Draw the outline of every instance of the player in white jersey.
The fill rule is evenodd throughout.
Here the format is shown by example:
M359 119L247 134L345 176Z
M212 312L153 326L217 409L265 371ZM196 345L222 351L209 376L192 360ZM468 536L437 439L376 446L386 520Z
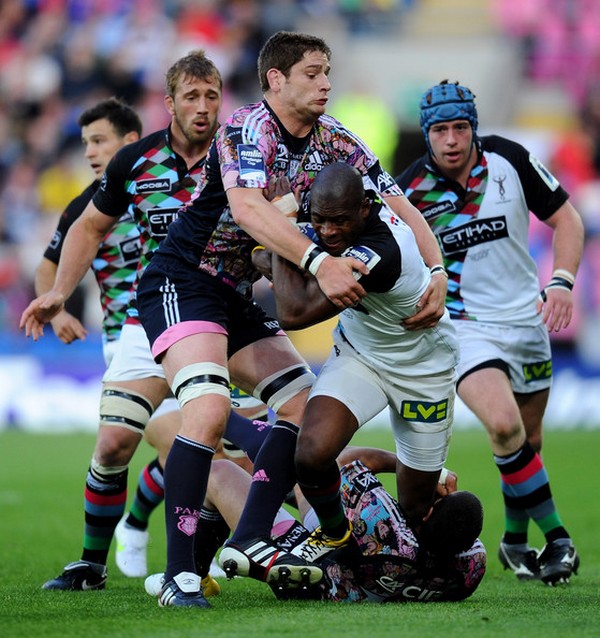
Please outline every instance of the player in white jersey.
M444 81L426 91L421 100L421 124L429 152L406 169L396 180L411 202L420 210L439 240L449 277L447 306L457 328L461 348L457 388L460 397L486 427L501 477L505 508L505 531L499 550L500 561L521 579L540 578L550 585L567 580L578 568L579 558L554 504L546 471L541 458L542 423L551 384L552 369L549 333L568 327L573 308L572 291L583 247L583 225L566 192L550 172L520 144L498 136L477 137L478 116L472 92L466 87ZM530 211L553 230L554 275L540 294L536 265L527 248ZM546 538L545 548L538 554L528 544L528 520L533 519Z
M354 256L368 266L369 274L359 278L367 294L357 305L341 312L334 334L334 347L311 390L296 450L296 468L299 486L318 516L321 525L310 541L321 554L352 542L351 528L345 516L339 492L340 478L336 458L360 426L389 406L396 445L396 466L398 501L409 523L421 521L431 506L442 467L447 455L453 417L455 368L458 358L458 346L453 326L447 310L435 327L408 331L403 322L415 312L417 302L429 284L432 274L421 257L412 230L372 191L365 191L360 173L346 163L333 163L322 169L313 182L310 200L310 217L315 243L330 254ZM303 328L333 316L340 311L321 292L314 278L305 276L288 262L279 258L265 259L264 274L272 276L277 313L281 325L290 329ZM446 276L440 266L433 276ZM258 250L256 261L264 259Z

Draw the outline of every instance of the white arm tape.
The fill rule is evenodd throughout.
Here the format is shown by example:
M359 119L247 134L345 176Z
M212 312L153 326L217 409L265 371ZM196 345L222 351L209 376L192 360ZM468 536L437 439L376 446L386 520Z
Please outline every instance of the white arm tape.
M440 473L439 480L438 478L438 483L442 485L443 486L445 486L447 478L449 474L449 470L444 467L443 467Z
M286 216L295 218L296 214L299 209L298 204L293 193L290 192L283 196L272 201L271 203L275 206Z

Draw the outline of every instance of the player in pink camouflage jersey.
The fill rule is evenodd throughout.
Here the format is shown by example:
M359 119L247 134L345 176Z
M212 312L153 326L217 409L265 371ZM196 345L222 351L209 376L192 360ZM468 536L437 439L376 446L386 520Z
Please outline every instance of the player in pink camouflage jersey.
M271 205L262 192L273 173L288 175L293 187L307 189L316 172L325 165L341 160L357 166L364 178L414 225L422 254L430 266L441 262L440 251L426 223L405 199L362 141L325 113L329 89L330 50L320 38L297 33L280 32L271 37L260 53L258 65L265 101L237 111L218 132L192 202L172 225L137 288L140 316L157 361L161 362L174 392L182 406L183 426L171 449L165 477L168 542L165 599L169 597L201 607L190 582L194 582L193 540L180 530L181 512L197 512L202 505L211 460L230 408L225 391L230 379L239 387L268 404L279 417L256 460L254 481L246 511L223 554L238 573L268 581L289 572L294 586L307 576L310 581L320 577L319 572L273 547L268 538L274 514L295 481L292 456L313 374L275 322L257 307L251 299L251 286L260 276L249 256L258 242L314 274L326 295L340 308L356 304L365 292L352 271L367 272L360 260L328 256L290 224L280 213L296 212L296 203L286 199ZM422 311L412 318L413 324L437 322L442 313L446 279L438 277L422 296ZM176 470L169 476L169 465Z

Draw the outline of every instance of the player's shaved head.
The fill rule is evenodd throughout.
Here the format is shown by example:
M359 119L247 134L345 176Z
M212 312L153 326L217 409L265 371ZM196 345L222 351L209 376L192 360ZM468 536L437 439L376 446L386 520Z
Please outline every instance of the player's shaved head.
M354 167L342 162L337 162L327 166L317 173L311 191L311 211L319 211L331 207L333 202L337 208L341 208L351 211L358 211L363 203L365 195L361 174Z
M419 536L419 542L427 549L436 555L449 555L468 550L481 532L483 524L483 508L479 499L473 494L467 491L458 491L440 499L434 504L432 512L428 518L423 524Z

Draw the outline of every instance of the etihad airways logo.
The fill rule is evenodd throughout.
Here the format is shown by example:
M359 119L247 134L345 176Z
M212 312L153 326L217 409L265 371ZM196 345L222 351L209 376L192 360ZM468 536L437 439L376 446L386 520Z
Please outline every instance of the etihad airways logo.
M160 208L158 207L147 211L147 216L149 224L149 230L152 237L157 238L166 237L170 224L178 217L179 209L177 208Z
M508 237L508 228L505 216L493 217L495 218L476 219L456 227L452 227L438 234L444 254L449 255L455 253L464 251L472 247L485 243Z

